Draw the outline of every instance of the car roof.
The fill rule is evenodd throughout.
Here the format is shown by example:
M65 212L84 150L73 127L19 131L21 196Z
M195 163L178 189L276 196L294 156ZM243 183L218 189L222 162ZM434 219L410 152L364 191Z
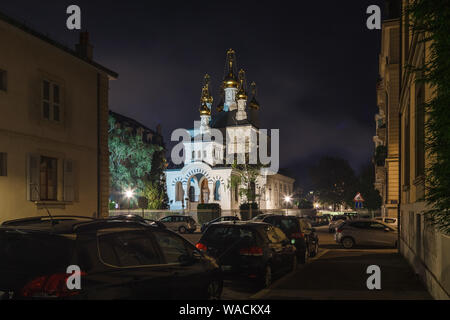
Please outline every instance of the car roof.
M34 217L7 221L0 225L0 231L4 231L13 230L27 232L35 232L57 234L72 234L87 231L97 230L103 228L120 227L118 226L129 227L156 227L163 228L158 224L150 224L146 221L142 221L134 219L114 219L110 218L104 219L96 219L83 217L69 216L54 216L52 220L48 217Z
M214 227L221 226L231 226L248 227L246 226L254 227L258 227L270 225L270 224L264 222L254 221L248 220L250 221L225 221L212 224L211 226L216 226Z

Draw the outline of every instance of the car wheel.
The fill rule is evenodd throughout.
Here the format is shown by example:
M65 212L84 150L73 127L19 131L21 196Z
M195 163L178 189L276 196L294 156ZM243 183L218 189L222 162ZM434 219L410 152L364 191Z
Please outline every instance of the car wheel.
M317 255L319 246L318 242L317 241L314 245L314 248L310 254L310 257L315 257Z
M292 266L291 268L292 270L290 271L296 271L297 269L297 264L298 266L297 259L296 255L294 255L293 258Z
M178 231L180 231L178 232L182 234L186 233L186 228L184 226L180 226L182 227L179 227Z
M309 252L307 248L305 248L304 252L301 253L300 259L300 263L302 264L306 264L308 260L309 254Z
M345 249L351 249L354 245L355 243L353 239L349 237L344 237L342 240L342 244Z
M272 283L272 271L270 266L268 265L267 265L264 270L264 272L262 276L261 282L261 286L264 288L268 288Z
M220 300L222 292L223 286L223 282L219 280L215 279L216 280L213 280L209 283L207 292L208 296L208 300Z

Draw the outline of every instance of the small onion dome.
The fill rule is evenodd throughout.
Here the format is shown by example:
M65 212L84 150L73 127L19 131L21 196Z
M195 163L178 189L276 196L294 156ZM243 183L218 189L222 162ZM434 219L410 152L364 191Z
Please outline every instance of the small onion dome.
M251 84L251 88L252 96L253 96L249 104L249 107L256 110L259 110L260 106L257 100L256 101L257 91L257 87L255 82L252 82Z
M245 88L245 71L241 69L239 73L239 80L240 84L238 93L237 94L237 100L247 100L247 96Z
M212 104L213 102L213 98L210 94L208 85L205 85L202 90L202 95L201 100L202 104L204 102L207 104Z
M202 116L205 116L203 115L209 116L211 115L211 111L205 102L202 102L201 105L200 109L199 109L201 117Z
M254 110L259 110L260 106L255 97L253 97L249 104L249 108L256 109Z

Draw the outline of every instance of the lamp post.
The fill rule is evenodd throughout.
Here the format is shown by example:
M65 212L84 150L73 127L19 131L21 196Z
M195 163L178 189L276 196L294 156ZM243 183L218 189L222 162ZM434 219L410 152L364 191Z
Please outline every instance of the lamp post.
M286 195L284 198L284 202L286 203L286 215L288 215L288 206L291 202L292 200L291 196Z
M129 207L128 210L129 208L128 214L130 214L131 204L131 198L133 197L134 193L133 191L129 189L129 191L128 189L125 193L125 196L128 200Z

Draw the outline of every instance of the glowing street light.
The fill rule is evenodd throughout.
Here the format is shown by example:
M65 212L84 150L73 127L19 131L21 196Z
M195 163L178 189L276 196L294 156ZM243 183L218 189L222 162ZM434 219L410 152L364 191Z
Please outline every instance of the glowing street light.
M125 196L128 200L129 206L129 213L130 215L131 203L131 197L132 199L134 195L134 191L130 189L129 189L125 191Z
M292 201L292 197L288 195L287 194L284 198L284 202L286 203L286 215L288 215L288 206Z

